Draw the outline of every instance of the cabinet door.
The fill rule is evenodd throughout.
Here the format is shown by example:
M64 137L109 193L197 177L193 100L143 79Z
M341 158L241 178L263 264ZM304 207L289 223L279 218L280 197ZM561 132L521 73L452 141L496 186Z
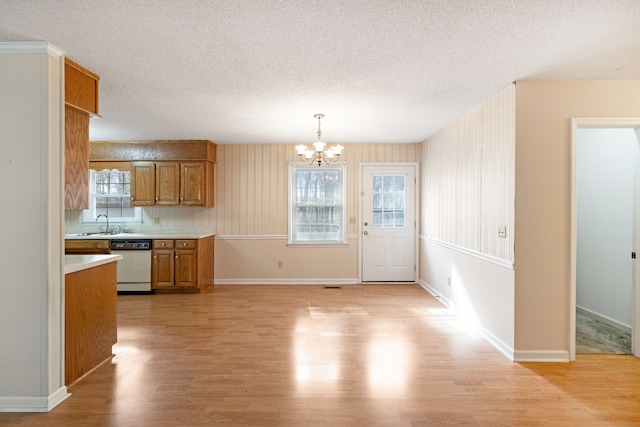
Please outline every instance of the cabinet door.
M175 256L176 263L175 270L175 284L179 287L197 287L196 274L196 250L190 249L175 249Z
M206 166L204 162L192 163L181 163L180 203L183 205L188 206L206 206Z
M174 287L174 251L171 249L153 249L152 270L152 286L155 288L159 288Z
M133 162L131 165L131 206L151 206L155 205L155 163L151 162Z
M89 114L69 106L65 106L65 210L76 210L87 209L89 206Z
M180 187L179 183L180 175L180 164L176 162L163 162L161 163L156 163L156 177L155 181L156 191L156 205L178 205L179 201Z

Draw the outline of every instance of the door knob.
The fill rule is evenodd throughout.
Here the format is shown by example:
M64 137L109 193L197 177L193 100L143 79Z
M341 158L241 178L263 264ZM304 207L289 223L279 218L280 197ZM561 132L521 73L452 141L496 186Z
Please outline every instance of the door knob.
M364 235L368 235L368 231L364 231L363 233Z

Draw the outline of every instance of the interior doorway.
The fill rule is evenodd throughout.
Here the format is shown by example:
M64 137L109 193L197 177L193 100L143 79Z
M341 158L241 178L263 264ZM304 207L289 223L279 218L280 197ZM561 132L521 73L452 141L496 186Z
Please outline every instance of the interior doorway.
M635 261L632 256L639 246L638 230L640 210L638 206L640 186L638 182L640 149L638 138L639 119L572 119L571 232L571 273L569 314L570 360L575 360L576 348L576 328L584 324L585 315L589 324L601 325L605 328L612 326L619 330L628 329L631 334L631 352L638 356L640 329L640 292L635 289L640 283ZM619 343L610 347L612 352L619 352Z

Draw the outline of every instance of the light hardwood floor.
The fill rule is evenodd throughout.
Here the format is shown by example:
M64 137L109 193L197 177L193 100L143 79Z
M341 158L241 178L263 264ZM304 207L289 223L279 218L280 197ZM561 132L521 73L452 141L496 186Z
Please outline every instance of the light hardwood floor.
M335 289L307 286L219 286L203 294L136 296L118 296L119 343L114 347L114 358L69 389L74 394L48 414L0 414L1 426L177 426L204 425L257 426L615 426L640 425L640 360L630 356L580 355L575 363L515 363L508 360L469 326L417 285L353 285Z

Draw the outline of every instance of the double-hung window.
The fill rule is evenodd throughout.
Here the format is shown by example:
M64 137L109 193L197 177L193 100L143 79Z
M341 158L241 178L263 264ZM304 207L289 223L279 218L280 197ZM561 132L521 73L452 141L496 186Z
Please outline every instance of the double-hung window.
M130 171L121 171L117 169L108 170L108 168L101 171L90 170L89 189L89 208L83 212L83 221L86 223L95 222L99 215L107 215L110 221L120 223L141 223L141 209L136 207L131 206L131 175Z
M345 167L343 162L337 162L330 165L309 165L302 163L290 163L289 168L289 244L346 244L345 181Z

